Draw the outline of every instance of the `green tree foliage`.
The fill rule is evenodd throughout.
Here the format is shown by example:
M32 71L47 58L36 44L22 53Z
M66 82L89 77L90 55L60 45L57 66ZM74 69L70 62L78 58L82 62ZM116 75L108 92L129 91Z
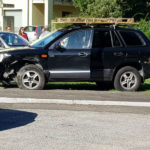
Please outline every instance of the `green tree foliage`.
M141 18L145 19L150 20L150 0L117 0L118 5L120 5L122 11L123 17L133 17L137 20L140 20Z
M129 18L133 17L137 20L143 19L150 20L150 0L73 0L74 6L80 9L80 11L82 16L95 17L131 17Z
M150 22L148 21L143 20L145 19L141 19L138 25L135 26L136 29L139 29L144 32L149 39L150 39Z
M95 17L100 17L104 18L109 17L120 17L122 16L122 12L120 6L121 5L117 5L117 0L73 0L74 4L75 7L79 8L82 16Z

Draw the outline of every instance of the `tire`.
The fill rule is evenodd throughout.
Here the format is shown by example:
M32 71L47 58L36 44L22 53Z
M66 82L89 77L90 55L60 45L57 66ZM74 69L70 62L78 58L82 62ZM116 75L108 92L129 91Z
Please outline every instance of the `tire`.
M17 74L17 83L18 87L22 89L33 90L40 90L44 88L45 84L45 77L43 72L38 66L32 65L29 65L22 67Z
M135 68L128 66L127 66L123 68L118 71L115 77L114 82L114 86L116 90L123 91L137 91L140 86L141 82L141 77L139 73Z

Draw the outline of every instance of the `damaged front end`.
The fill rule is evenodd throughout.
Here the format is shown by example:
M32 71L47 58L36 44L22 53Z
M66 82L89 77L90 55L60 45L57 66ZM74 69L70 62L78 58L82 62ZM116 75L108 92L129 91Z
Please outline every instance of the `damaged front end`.
M4 64L4 62L0 65L1 67L0 76L0 80L3 84L4 85L16 84L17 80L16 82L16 71L14 65L18 62L16 61L11 63L5 62Z
M12 85L16 85L17 83L17 74L18 72L21 68L22 67L29 64L33 64L38 66L39 67L43 69L40 63L40 60L38 55L34 56L34 57L26 55L25 57L21 57L21 55L9 55L11 54L7 55L3 54L3 56L0 56L1 57L0 62L1 69L0 74L0 80L3 84L5 86Z

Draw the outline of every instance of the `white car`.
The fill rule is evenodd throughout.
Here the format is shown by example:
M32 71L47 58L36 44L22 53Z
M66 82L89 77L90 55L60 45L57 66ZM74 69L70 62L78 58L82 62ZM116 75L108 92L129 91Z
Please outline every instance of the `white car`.
M23 28L25 29L24 30L28 37L30 43L31 43L39 38L39 37L42 32L42 30L43 26L27 26Z

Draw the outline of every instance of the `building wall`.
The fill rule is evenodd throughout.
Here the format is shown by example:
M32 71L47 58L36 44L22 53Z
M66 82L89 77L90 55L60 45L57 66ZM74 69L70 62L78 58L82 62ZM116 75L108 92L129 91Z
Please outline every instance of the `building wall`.
M14 4L14 8L5 8L1 9L0 7L0 29L4 30L4 17L5 15L9 17L10 14L10 17L14 17L14 27L22 26L33 25L45 25L49 24L51 20L57 17L62 17L62 12L66 13L64 14L70 13L74 16L78 14L79 12L79 10L75 9L72 5L68 5L58 4L54 3L54 6L53 4L53 0L3 0L3 3L8 4ZM5 22L6 24L6 19L7 17L5 17ZM18 17L21 18L23 19L18 19ZM18 16L17 14L18 12Z
M44 25L44 6L45 8L44 4L33 4L32 7L32 25Z
M68 6L58 5L54 5L54 14L53 18L62 17L62 12L67 12L71 13L71 16L75 16L79 14L79 10L72 6Z
M15 10L13 11L17 10L21 10L22 12L22 18L23 18L21 22L22 26L26 25L27 23L28 18L27 13L28 15L27 11L28 13L28 0L3 0L3 3L10 4L14 4L14 8L3 8L3 10L11 10L11 11Z
M5 17L3 18L4 20L3 24L4 22L4 28L7 26L11 26L12 27L12 31L18 33L19 29L22 25L22 10L6 10L4 11ZM13 17L13 20L8 18Z

